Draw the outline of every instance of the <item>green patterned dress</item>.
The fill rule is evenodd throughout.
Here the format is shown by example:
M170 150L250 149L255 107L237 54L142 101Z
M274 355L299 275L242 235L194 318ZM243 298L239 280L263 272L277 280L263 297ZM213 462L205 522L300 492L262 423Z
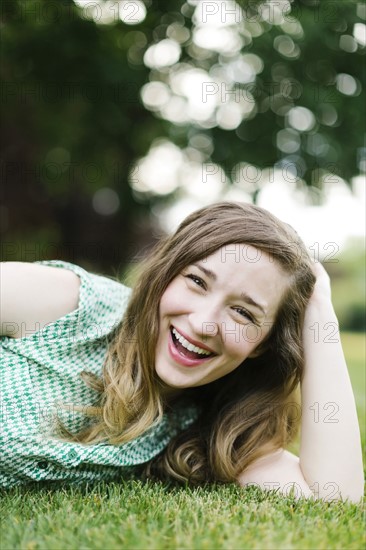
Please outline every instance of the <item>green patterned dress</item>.
M71 432L79 430L87 420L84 414L74 411L73 405L95 405L99 394L84 383L78 374L85 369L100 376L108 345L108 338L121 321L131 293L131 289L110 278L91 273L72 263L56 260L34 262L43 265L47 265L71 270L79 276L81 281L78 308L40 330L26 335L22 338L0 337L1 353L0 464L0 486L9 487L37 480L66 480L74 483L97 480L117 480L136 466L145 463L161 452L179 431L186 428L197 418L198 412L194 406L183 402L164 415L162 421L134 440L118 446L107 444L85 445L78 443L60 441L52 436L56 414ZM59 403L67 403L69 407L65 411L59 407Z

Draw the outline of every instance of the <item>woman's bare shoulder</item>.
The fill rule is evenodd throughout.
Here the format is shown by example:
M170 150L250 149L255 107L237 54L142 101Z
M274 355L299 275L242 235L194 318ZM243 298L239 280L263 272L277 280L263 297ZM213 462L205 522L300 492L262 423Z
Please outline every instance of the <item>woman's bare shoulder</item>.
M72 270L56 267L24 262L0 262L0 333L5 336L20 338L42 329L46 325L53 322L78 308L80 279Z

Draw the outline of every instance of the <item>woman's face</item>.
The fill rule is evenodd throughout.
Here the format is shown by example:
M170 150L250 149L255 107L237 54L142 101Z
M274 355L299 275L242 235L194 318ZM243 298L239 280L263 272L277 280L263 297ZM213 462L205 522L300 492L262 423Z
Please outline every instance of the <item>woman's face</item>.
M283 295L288 285L289 278L269 255L249 245L233 244L223 247L210 256L187 267L168 285L161 299L159 310L159 335L156 349L155 364L156 373L162 381L172 388L185 388L203 385L222 377L237 368L246 358L255 356L255 350L268 334L272 327Z

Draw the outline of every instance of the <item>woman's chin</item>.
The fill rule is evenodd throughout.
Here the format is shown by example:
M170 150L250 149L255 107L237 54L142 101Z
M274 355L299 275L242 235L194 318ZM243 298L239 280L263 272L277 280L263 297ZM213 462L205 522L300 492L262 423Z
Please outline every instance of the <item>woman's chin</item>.
M177 377L173 376L169 376L168 374L163 372L159 372L159 370L156 370L156 374L161 386L165 392L170 393L174 393L189 387L189 383L185 380L181 380Z

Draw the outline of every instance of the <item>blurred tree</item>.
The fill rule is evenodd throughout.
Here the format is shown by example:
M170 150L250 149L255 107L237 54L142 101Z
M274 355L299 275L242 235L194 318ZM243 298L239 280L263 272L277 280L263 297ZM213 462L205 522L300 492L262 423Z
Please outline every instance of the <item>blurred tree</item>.
M143 67L137 70L127 62L127 50L134 42L135 31L125 24L102 25L85 17L71 0L60 2L28 1L3 3L2 86L2 176L3 183L2 200L7 209L2 211L4 236L3 259L20 259L24 261L59 257L78 262L89 262L100 267L115 265L125 257L132 245L140 208L133 199L127 177L133 158L147 150L150 139L158 133L160 124L142 107L138 91L147 78L147 71ZM105 188L113 190L112 198L119 208L114 214L113 205L103 202L92 206L96 191ZM155 27L157 14L151 14L143 24L152 31Z
M148 246L154 237L147 214L152 205L176 198L180 182L164 189L147 185L134 163L148 156L150 147L158 137L169 140L197 162L221 166L228 177L225 186L239 177L242 188L255 200L264 180L250 175L247 168L261 169L276 166L298 185L307 185L313 201L321 201L321 192L337 174L347 181L360 170L365 170L365 150L360 139L364 131L364 103L360 94L365 85L363 69L365 4L310 0L299 2L244 2L163 0L129 1L14 0L2 3L1 107L2 111L2 186L1 199L2 259L29 261L50 258L61 258L108 271L125 263L136 246Z
M160 43L166 49L151 46L144 57L151 68L150 83L144 87L142 95L145 105L162 118L176 124L167 128L169 138L182 148L189 146L198 150L203 160L221 167L225 173L223 180L226 184L236 183L255 200L261 188L274 175L262 172L266 168L279 170L287 182L307 191L307 201L311 204L321 204L327 189L340 177L348 183L357 173L366 171L366 150L363 144L365 104L362 92L365 86L364 58L366 50L365 5L353 2L305 0L267 2L191 1L183 5L182 10L186 18L170 13L176 21L167 26L166 34L170 40L180 42L181 55L175 63L170 62L168 44L162 29ZM215 171L215 166L206 167L206 176Z

